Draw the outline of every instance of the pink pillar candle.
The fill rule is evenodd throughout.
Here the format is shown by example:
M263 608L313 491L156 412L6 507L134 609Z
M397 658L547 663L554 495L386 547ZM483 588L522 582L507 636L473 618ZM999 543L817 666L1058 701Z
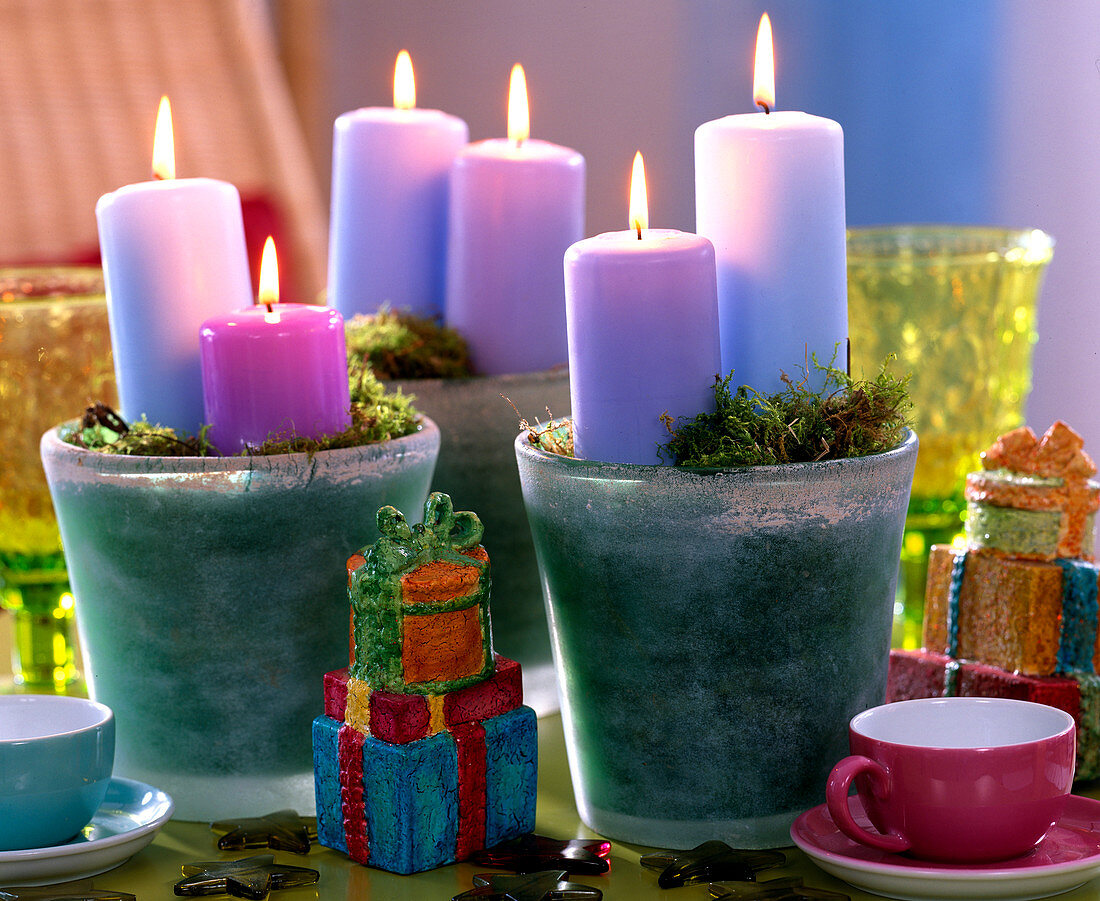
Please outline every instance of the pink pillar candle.
M234 453L263 443L268 437L294 435L314 438L343 431L350 426L350 400L343 319L334 309L312 305L273 303L270 312L264 303L223 316L213 317L202 324L200 339L206 421L211 425L209 439L223 453Z
M488 375L537 371L565 363L567 354L562 258L567 248L584 236L585 160L577 151L545 141L529 139L525 83L520 66L513 70L509 115L509 139L493 139L469 145L458 154L451 171L445 320L468 341L475 372Z

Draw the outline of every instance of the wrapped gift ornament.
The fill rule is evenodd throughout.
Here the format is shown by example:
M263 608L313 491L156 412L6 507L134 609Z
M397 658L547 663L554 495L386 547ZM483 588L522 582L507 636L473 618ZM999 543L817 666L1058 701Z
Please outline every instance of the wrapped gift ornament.
M1067 425L1059 420L1040 439L1027 427L1006 433L981 455L984 470L968 475L966 492L968 507L965 550L935 545L930 554L923 633L923 648L950 656L983 662L1013 672L1035 676L1096 672L1098 645L1098 569L1092 562L1095 511L1100 503L1100 486L1090 479L1097 469L1083 448L1083 440Z
M359 695L352 680L389 691L439 694L471 685L491 675L494 666L489 609L489 557L479 543L484 529L474 513L454 513L449 496L435 492L425 506L425 523L411 526L395 508L384 508L378 513L379 542L349 560L349 590L354 616L354 659L350 671L349 698Z
M400 873L411 873L466 859L477 851L533 830L537 773L536 713L522 704L521 672L518 663L493 654L489 610L491 583L488 556L480 545L482 525L474 513L454 513L449 496L434 492L425 506L425 523L410 526L398 510L386 506L378 512L379 541L348 560L352 624L351 666L324 676L325 714L314 721L313 738L319 842L344 852L358 862Z
M1077 780L1100 778L1100 636L1098 632L1098 589L1100 574L1092 556L1095 513L1100 502L1100 485L1090 479L1097 471L1078 434L1063 422L1056 422L1040 439L1027 427L1004 433L981 457L983 470L967 476L966 547L933 546L930 555L921 651L891 651L887 701L939 696L1004 697L1047 704L1069 712L1077 723Z

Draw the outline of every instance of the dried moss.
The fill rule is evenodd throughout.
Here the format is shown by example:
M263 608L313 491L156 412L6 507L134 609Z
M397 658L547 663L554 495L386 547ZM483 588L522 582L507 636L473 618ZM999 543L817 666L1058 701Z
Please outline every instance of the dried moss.
M367 369L348 374L351 393L351 426L346 430L317 439L288 435L272 435L262 445L241 451L238 455L270 455L301 452L308 453L372 444L405 436L417 431L419 414L412 404L414 397L398 391L387 392L384 385ZM129 426L107 405L97 404L86 410L79 427L62 433L62 441L102 453L155 456L219 456L207 438L208 426L203 426L197 436L179 435L173 430L149 423L144 419Z
M349 371L355 372L368 367L382 380L434 378L463 378L473 375L466 341L455 330L444 327L434 320L403 312L397 313L384 308L372 316L356 315L345 323L348 353Z
M199 457L217 455L207 439L208 426L201 428L198 435L177 434L174 430L149 423L144 417L138 422L128 424L106 404L97 403L85 409L78 427L62 432L62 440L74 445L107 454L176 457Z
M715 410L675 422L666 414L662 418L671 433L669 441L657 449L661 459L679 466L719 468L805 462L863 456L887 451L901 443L911 407L908 392L908 376L899 378L889 371L889 358L874 379L855 380L841 370L812 361L815 369L825 374L824 386L818 392L810 388L805 379L797 383L783 375L784 390L765 395L747 386L731 389L733 374L715 380ZM571 425L552 422L531 427L521 420L532 444L548 452L573 456Z
M412 404L415 396L403 394L400 390L390 393L368 368L353 372L349 369L349 379L351 394L351 426L342 432L315 439L292 436L273 436L250 453L262 455L297 452L312 452L372 444L405 436L416 431L418 414Z
M567 422L555 421L547 408L547 413L550 418L546 423L542 423L537 420L534 426L521 416L518 409L510 399L501 395L512 407L519 417L519 426L521 431L527 430L529 443L547 452L569 457L575 456L572 426L571 421Z
M907 390L908 376L899 379L889 371L889 358L873 380L856 380L833 366L821 366L814 360L815 369L825 374L824 386L818 391L809 388L805 379L797 383L783 375L784 389L773 394L763 394L743 385L731 391L732 373L724 379L716 377L715 392L716 410L712 413L703 413L678 425L665 417L671 435L669 442L658 449L662 459L686 467L727 467L792 463L863 456L883 452L901 443L911 405Z

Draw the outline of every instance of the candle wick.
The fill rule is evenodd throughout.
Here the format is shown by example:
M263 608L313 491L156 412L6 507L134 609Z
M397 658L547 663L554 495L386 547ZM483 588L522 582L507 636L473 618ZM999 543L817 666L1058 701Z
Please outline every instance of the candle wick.
M272 313L273 311L273 307L271 302L265 302L266 309L268 313Z
M766 115L770 114L770 108L768 104L764 101L757 101L757 105L763 108Z
M637 236L638 240L642 240L642 226L640 220L636 220L635 224L637 232Z
M155 169L153 171L153 177L155 181L167 180L167 176L159 170Z

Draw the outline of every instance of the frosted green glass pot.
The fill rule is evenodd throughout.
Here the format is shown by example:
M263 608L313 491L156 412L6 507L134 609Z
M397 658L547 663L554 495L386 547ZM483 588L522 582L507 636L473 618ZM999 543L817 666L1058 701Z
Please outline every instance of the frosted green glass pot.
M539 564L558 675L568 756L579 812L589 826L608 837L638 844L685 848L715 838L743 848L789 845L789 827L798 813L823 801L828 770L847 753L847 724L852 715L884 701L897 562L918 442L911 432L901 446L883 454L839 461L721 470L698 470L577 460L535 450L522 433L514 445Z
M978 454L1003 433L1023 424L1030 388L1037 301L1043 275L1053 253L1053 238L1039 230L934 225L850 229L847 242L849 310L852 371L858 377L872 377L889 354L897 355L896 371L911 373L914 427L921 436L921 453L917 464L902 554L895 645L919 647L929 548L935 543L949 543L961 530L966 507L963 492L966 473L979 468Z
M249 457L189 458L107 455L64 444L56 428L42 436L42 458L66 550L90 694L113 709L117 723L115 773L157 786L175 799L178 819L213 820L292 807L305 814L314 810L311 723L322 707L324 673L347 665L349 629L346 559L379 536L374 523L378 508L389 503L408 513L422 510L438 451L439 429L426 418L419 433L379 444L318 452Z

